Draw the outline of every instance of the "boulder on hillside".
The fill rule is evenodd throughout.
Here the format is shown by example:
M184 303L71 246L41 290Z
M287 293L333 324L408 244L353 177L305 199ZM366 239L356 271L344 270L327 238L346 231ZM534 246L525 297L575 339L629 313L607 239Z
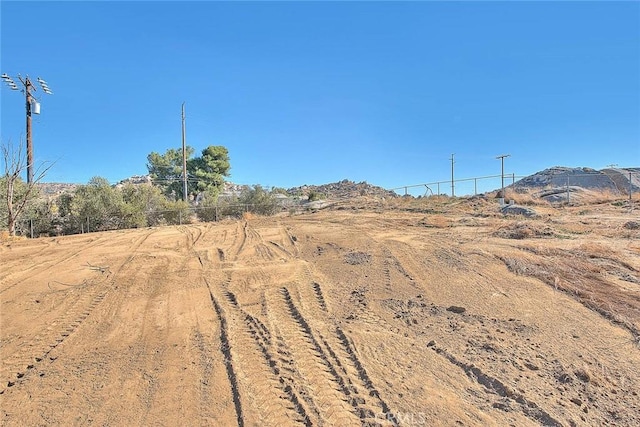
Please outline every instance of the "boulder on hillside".
M502 206L500 210L504 215L521 215L527 217L534 217L538 216L537 212L530 208L513 204Z

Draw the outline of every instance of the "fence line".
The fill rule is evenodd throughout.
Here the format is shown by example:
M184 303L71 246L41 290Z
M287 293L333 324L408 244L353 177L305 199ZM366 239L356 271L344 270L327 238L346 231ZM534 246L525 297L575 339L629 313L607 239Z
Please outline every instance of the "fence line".
M292 213L298 213L302 211L312 209L311 207L294 203L284 204L279 202L271 206L267 206L259 204L218 204L210 206L191 206L187 208L149 210L144 212L147 222L143 227L159 225L180 225L192 223L193 216L197 215L199 211L213 211L210 219L200 220L206 222L216 222L228 218L238 218L245 214L263 214L265 208L278 212L288 211ZM140 228L141 226L120 227L125 222L126 216L109 215L108 219L112 225L108 226L91 227L91 225L106 219L88 216L84 217L75 217L76 232L66 232L62 229L58 229L58 235L67 235L135 228ZM37 220L28 219L16 222L16 235L25 236L33 238L40 234L48 234L56 227L49 221L48 233L39 233L36 229ZM152 225L149 220L153 217L157 219Z
M632 206L632 194L640 192L640 170L620 172L613 174L599 173L559 173L540 176L519 176L514 173L504 174L505 184L512 187L516 184L516 179L523 179L523 186L535 186L542 190L550 187L556 190L549 194L564 202L570 202L578 179L584 184L585 177L592 180L593 186L608 189L629 197L630 206ZM186 208L149 210L143 213L147 227L162 224L180 224L191 222L192 215L197 215L201 221L218 221L222 218L239 217L246 213L262 214L288 210L292 213L313 209L294 199L281 199L268 206L264 204L220 203L210 206L195 206ZM69 219L50 217L37 218L19 221L16 225L16 234L33 237L37 234L55 234L59 235L122 229L142 226L126 214L117 216L91 217L80 218L76 216ZM403 190L405 195L409 195L409 191L424 187L424 196L440 194L440 184L452 185L451 179L420 184L414 184L396 187L390 190L397 193ZM490 180L497 180L494 189L501 188L502 175L491 175L453 180L452 191L456 185L473 184L473 194L478 195L478 183L483 184ZM211 211L204 215L199 213L207 210ZM457 190L457 194L463 193Z
M547 177L549 181L544 183L540 182L538 186L542 187L550 185L558 187L563 186L570 185L574 177L580 179L589 178L596 181L600 180L603 187L617 190L621 194L630 194L640 190L640 171L626 171L614 174L600 173L581 173L561 172L537 177ZM516 183L516 179L520 180L528 178L533 176L517 175L514 173L506 173L502 174L450 180L444 180L418 184L404 185L389 189L401 195L402 191L405 195L409 195L411 189L424 188L423 196L445 194L440 192L440 186L445 185L457 194L461 193L455 190L457 183L468 183L473 182L473 192L469 191L465 194L471 194L476 195L489 191L494 191L501 188L501 182L492 189L478 192L478 183L483 183L489 180L501 180L504 176L505 186L509 185L513 187Z
M409 189L414 188L425 188L425 196L429 193L431 195L438 195L442 194L440 191L440 185L445 184L452 187L453 191L455 191L455 183L468 182L474 182L474 195L478 195L478 181L490 179L502 178L502 175L490 175L486 176L458 179L437 181L420 184L407 185L389 189L397 193L400 190L404 190L404 195L409 195ZM514 173L504 174L505 180L511 180L511 184L515 183L516 178L522 178L525 176L518 176ZM432 186L436 188L436 192L434 193Z

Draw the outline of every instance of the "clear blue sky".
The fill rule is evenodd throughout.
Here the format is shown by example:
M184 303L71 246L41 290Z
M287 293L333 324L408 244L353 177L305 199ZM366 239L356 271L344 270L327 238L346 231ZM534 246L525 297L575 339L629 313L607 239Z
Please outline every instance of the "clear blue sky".
M49 97L40 91L42 114L35 117L33 128L35 161L56 161L46 181L86 183L94 175L115 182L135 174L146 174L146 155L181 146L180 107L186 101L187 143L199 151L209 145L224 145L230 150L232 182L287 187L349 179L389 187L450 179L450 153L455 153L455 178L499 174L499 154L512 154L505 162L506 172L526 175L556 165L602 168L615 163L621 167L640 166L640 2L204 2L53 2L1 1L1 72L44 77L55 94ZM3 85L1 93L1 136L3 142L24 139L24 98Z

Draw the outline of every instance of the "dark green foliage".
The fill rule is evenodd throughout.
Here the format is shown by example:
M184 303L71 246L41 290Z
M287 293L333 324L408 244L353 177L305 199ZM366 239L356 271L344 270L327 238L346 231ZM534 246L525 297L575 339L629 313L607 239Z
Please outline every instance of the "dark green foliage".
M194 198L198 193L207 192L214 194L218 194L224 186L224 177L228 176L230 168L228 150L222 146L210 146L202 150L202 156L190 158L194 152L193 148L187 147L186 151L187 157L187 191L189 198ZM183 167L182 150L170 149L162 155L155 152L149 153L147 167L154 184L162 189L163 194L170 199L183 200Z
M161 188L163 193L168 197L172 197L175 199L181 199L183 188L182 180L183 172L183 158L181 149L168 149L165 154L161 154L154 152L150 153L147 158L148 162L147 166L149 173L155 185ZM186 152L187 158L191 157L194 152L194 148L186 146Z

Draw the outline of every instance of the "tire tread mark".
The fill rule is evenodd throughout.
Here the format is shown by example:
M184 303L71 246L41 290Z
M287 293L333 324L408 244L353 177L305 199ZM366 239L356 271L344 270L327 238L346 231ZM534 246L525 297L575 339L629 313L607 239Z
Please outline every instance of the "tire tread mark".
M255 344L266 365L278 384L277 386L271 385L267 383L263 387L264 382L253 385L262 397L267 394L272 397L268 400L273 400L279 398L289 401L298 417L297 421L307 426L311 426L313 424L302 403L291 383L282 373L277 361L271 350L272 344L271 334L262 322L245 311L240 307L234 294L230 291L226 290L225 295L235 310L237 310L242 320L244 321L245 327ZM272 420L273 411L267 411L267 417L271 424L278 424L279 420ZM282 411L286 411L284 406L276 404L278 402L269 402L272 406L280 406ZM275 393L275 389L279 389L281 393L280 397ZM243 349L247 349L247 346L242 346Z
M237 422L239 427L244 427L245 423L244 422L243 411L239 391L237 376L234 368L229 339L227 321L221 307L214 296L209 286L209 296L220 323L220 336L221 344L220 349L223 354L225 366L227 371L227 375L231 385L232 396L236 413Z
M332 389L341 394L340 400L346 404L349 409L335 402L336 398L330 401L325 403L329 417L338 414L342 411L346 411L352 415L358 418L363 425L376 424L369 419L376 417L374 414L363 406L365 402L358 394L357 388L353 387L352 383L347 375L345 379L338 371L327 355L327 353L336 355L326 342L322 342L327 348L326 350L316 337L309 324L296 306L288 289L283 287L281 293L288 311L304 337L304 341L312 350L319 363L324 366L325 372L329 374L330 380L336 384L337 388ZM334 419L329 423L334 424L338 420L342 425L345 421L344 416L339 420ZM347 424L352 425L355 420L348 420ZM337 365L341 368L341 363Z
M386 402L382 399L378 391L374 386L373 383L366 370L358 358L349 340L340 327L336 327L336 334L344 349L347 353L352 363L356 369L359 377L369 392L369 395L377 400L382 411L393 424L397 426L398 422L390 415L391 413L390 409Z

